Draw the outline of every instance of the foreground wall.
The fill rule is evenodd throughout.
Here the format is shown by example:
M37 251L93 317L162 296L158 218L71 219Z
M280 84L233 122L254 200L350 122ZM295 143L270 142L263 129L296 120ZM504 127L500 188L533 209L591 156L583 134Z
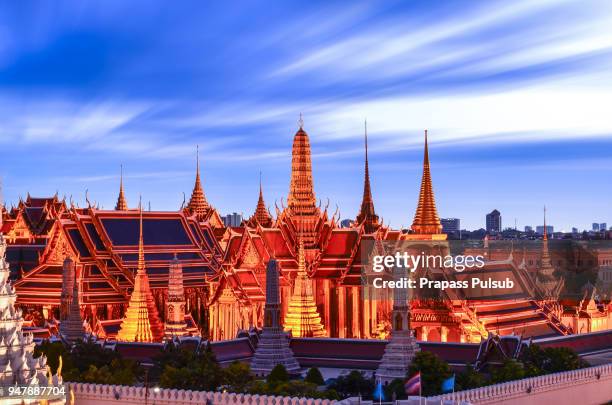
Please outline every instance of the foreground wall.
M436 397L427 398L428 402L439 404L441 400L450 400L475 404L537 405L546 404L565 405L575 404L586 405L607 403L612 400L612 363L599 366L529 378L475 389L457 392ZM414 403L409 401L400 401L406 405Z
M337 402L328 400L284 397L229 393L193 391L170 389L157 389L140 387L74 383L66 383L74 397L74 405L106 405L110 404L141 405L145 404L154 405L241 405L245 404L270 405L331 405Z

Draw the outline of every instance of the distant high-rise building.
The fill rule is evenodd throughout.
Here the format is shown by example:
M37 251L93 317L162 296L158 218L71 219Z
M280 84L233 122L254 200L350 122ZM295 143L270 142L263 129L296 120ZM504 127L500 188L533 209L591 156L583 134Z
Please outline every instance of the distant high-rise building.
M243 220L242 215L234 212L234 213L223 216L222 219L226 227L239 227L241 224Z
M493 211L486 215L486 228L487 232L497 233L501 232L502 226L501 213L495 208Z
M592 231L597 232L600 230L600 224L598 223L592 223Z
M607 223L603 222L605 223L600 223L599 226L600 231L606 231L607 229Z
M445 233L458 235L460 231L460 219L458 218L441 218L442 230Z
M532 233L533 231L533 227L531 226L525 226L524 228L524 232L527 233Z
M546 225L546 232L548 235L552 235L554 232L554 226L550 225ZM544 233L544 226L537 226L536 229L536 233L540 235L543 235Z

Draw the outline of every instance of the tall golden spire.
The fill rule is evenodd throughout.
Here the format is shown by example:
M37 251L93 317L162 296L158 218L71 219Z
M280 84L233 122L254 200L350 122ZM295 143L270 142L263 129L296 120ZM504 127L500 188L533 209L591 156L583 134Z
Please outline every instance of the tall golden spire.
M375 212L371 190L369 174L368 153L367 130L367 121L365 121L365 159L364 182L364 186L363 197L359 214L357 215L356 222L359 224L364 223L365 233L371 233L377 230L379 226L378 219L379 219Z
M259 196L257 204L256 209L253 215L249 220L252 226L254 225L254 220L264 227L269 227L272 222L272 217L268 211L265 204L263 196L262 180L260 171L259 192Z
M319 211L316 204L313 182L311 156L311 151L308 134L303 130L303 120L300 113L299 128L294 137L292 152L292 169L290 187L288 198L288 208L295 223L298 234L297 237L302 239L307 247L312 247L316 239L315 229Z
M442 226L436 208L432 182L431 178L428 148L427 130L425 130L425 137L424 154L422 179L418 204L411 229L416 234L427 235L442 234Z
M202 186L200 178L199 153L199 146L197 146L196 153L196 177L194 186L192 194L189 202L188 207L191 212L196 214L201 215L205 214L209 206L206 200Z
M123 181L123 166L121 163L120 176L120 187L118 199L116 205L115 210L119 210L121 211L128 210L128 205L124 194Z
M291 332L293 337L320 337L325 335L319 314L316 305L313 294L312 281L308 276L306 269L304 246L303 242L300 238L298 249L298 270L294 285L293 291L284 320L284 329Z
M145 265L143 234L143 224L142 203L140 200L139 207L140 214L139 223L139 233L138 252L137 271L134 283L134 288L132 292L124 318L122 322L117 336L117 340L122 341L147 342L154 342L161 341L163 337L163 328L150 288L149 281Z

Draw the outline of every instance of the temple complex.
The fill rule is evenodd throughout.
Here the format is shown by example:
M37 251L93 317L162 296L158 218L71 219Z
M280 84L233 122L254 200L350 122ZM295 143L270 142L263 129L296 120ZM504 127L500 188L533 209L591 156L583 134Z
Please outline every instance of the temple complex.
M278 275L279 323L296 338L306 336L363 339L387 339L399 334L393 322L393 295L373 296L371 287L362 284L364 257L373 244L406 243L415 252L451 253L451 243L443 232L436 206L429 154L428 135L425 130L421 182L413 221L409 231L391 230L376 213L370 177L367 127L364 136L363 197L351 227L340 227L338 210L332 212L315 197L310 138L301 119L292 142L292 160L287 199L276 206L273 216L266 207L262 180L253 213L240 227L226 227L205 195L197 153L193 189L189 201L173 211L147 211L129 208L124 192L123 169L119 181L119 191L114 210L105 210L88 200L85 208L57 196L38 198L28 196L15 207L2 211L2 231L6 235L8 260L13 264L11 276L17 293L17 305L24 309L24 318L34 326L43 327L58 320L76 336L79 312L82 328L102 338L145 341L195 334L214 341L232 339L244 331L262 328L265 324L268 262L274 260ZM535 292L547 285L536 278L550 275L562 266L577 272L588 271L604 263L612 263L610 248L586 246L580 242L549 240L546 234L540 248L501 241L477 241L464 247L463 254L482 254L487 258L478 276L510 277L520 289L504 296L484 291L470 298L458 291L447 291L439 297L411 299L409 318L402 326L410 325L417 340L440 342L479 342L493 332L500 335L559 336L612 328L612 307L598 299L593 289L586 289L573 299L535 299ZM438 269L428 269L430 277L441 281L449 276ZM477 273L466 272L451 277L471 277Z

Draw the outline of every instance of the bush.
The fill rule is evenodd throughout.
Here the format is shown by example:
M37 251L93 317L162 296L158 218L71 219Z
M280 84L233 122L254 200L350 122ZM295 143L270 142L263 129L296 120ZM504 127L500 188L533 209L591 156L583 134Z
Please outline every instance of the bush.
M228 386L228 390L235 392L246 392L249 385L253 382L254 378L251 372L250 367L248 364L236 361L233 361L224 371L224 383Z
M427 396L441 394L441 386L443 381L451 376L452 373L448 364L433 353L426 351L417 352L413 361L409 368L409 372L407 378L411 377L419 371L421 374L422 395Z
M305 381L319 386L326 384L321 373L319 369L315 367L309 369L305 378Z
M365 378L364 373L357 371L352 371L347 375L340 375L333 384L331 384L329 388L335 390L340 397L344 398L361 395L365 398L370 398L374 390L375 385L373 380Z
M289 375L285 367L281 364L277 364L270 373L267 377L267 383L271 385L271 386L290 381L289 380Z

